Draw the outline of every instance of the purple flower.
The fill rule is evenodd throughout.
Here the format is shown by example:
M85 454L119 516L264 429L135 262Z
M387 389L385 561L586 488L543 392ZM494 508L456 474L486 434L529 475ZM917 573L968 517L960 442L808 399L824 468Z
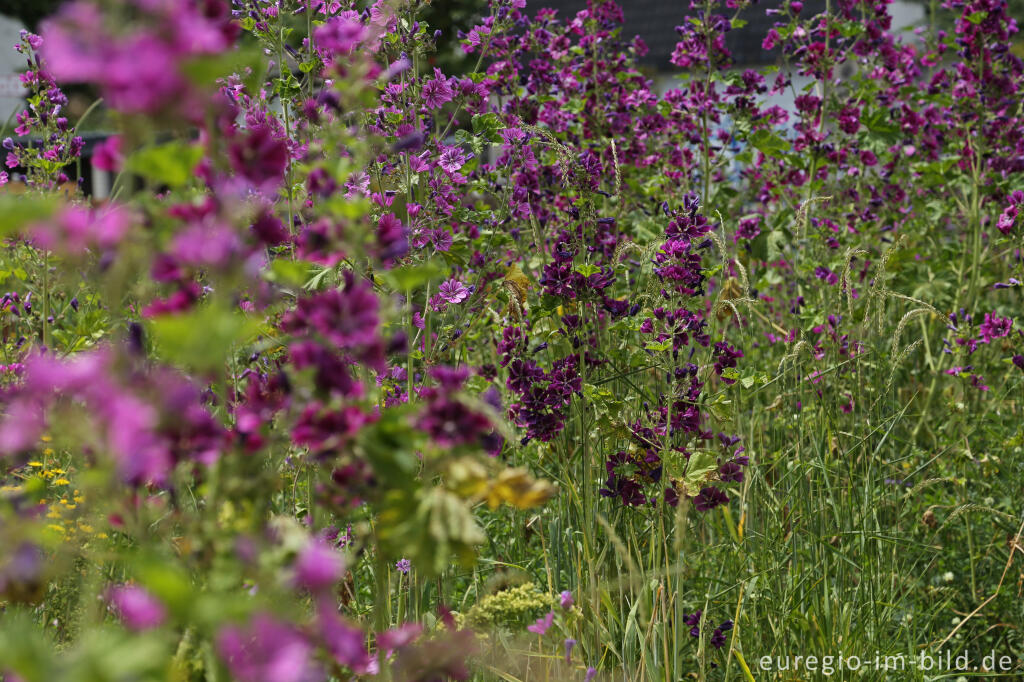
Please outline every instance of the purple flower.
M436 251L447 252L451 249L453 242L453 236L447 229L440 228L430 231L431 240Z
M1013 321L1010 317L1002 318L998 317L995 313L985 313L983 322L979 327L979 331L981 335L981 341L985 343L990 343L996 338L1007 337L1010 333L1013 325Z
M314 538L299 553L293 565L295 585L313 592L317 592L331 588L341 577L345 568L342 557L320 538Z
M378 673L378 664L375 656L369 653L366 646L366 636L362 630L348 625L335 613L332 600L326 600L319 606L318 620L319 630L328 652L339 664L347 666L358 675Z
M314 41L316 46L335 55L349 54L365 37L368 29L358 20L358 14L354 12L345 12L333 18L325 24L314 31Z
M560 593L560 603L561 607L565 610L571 609L574 603L573 595L571 591L566 590Z
M93 165L100 169L112 172L117 172L121 170L124 159L121 149L121 138L118 136L113 136L108 138L94 147L92 161Z
M553 611L549 611L544 617L537 619L533 625L529 625L526 629L530 632L540 635L544 635L551 626L555 615Z
M385 262L389 262L404 256L409 250L407 233L404 224L392 213L388 213L381 216L378 222L377 233L377 241L380 258Z
M9 600L20 594L33 593L42 588L45 578L47 559L40 547L32 543L23 541L15 549L5 547L5 565L0 566L0 595Z
M728 503L729 499L725 493L716 487L709 486L702 489L694 500L695 508L699 511L708 511L720 505Z
M597 670L594 666L589 666L585 674L584 682L589 682L595 678L597 674Z
M1001 233L1005 235L1010 233L1012 231L1018 212L1018 208L1015 204L1006 208L1000 215L997 221L997 227Z
M261 124L249 129L243 134L234 139L228 147L228 157L234 170L260 190L268 193L277 189L284 177L288 162L288 148L284 139L277 137L269 125Z
M439 293L442 298L449 303L459 303L467 299L470 292L461 282L454 278L442 283L439 287Z
M463 167L466 161L466 156L460 148L452 146L445 146L439 157L438 164L442 169L448 173L454 173Z
M409 573L411 569L411 561L406 558L402 558L396 562L395 567L398 571L404 575Z
M48 221L37 225L31 228L32 236L39 245L62 253L80 255L91 249L104 250L115 248L130 230L133 224L133 218L129 211L115 204L101 209L92 210L77 206L69 206L59 214Z
M435 109L452 100L454 95L453 91L439 69L435 68L435 78L427 82L423 85L422 92L423 101L428 108Z
M571 663L571 653L573 649L577 643L577 640L570 638L564 640L565 655L565 659L566 663Z
M379 649L385 651L387 656L394 650L403 648L417 639L423 631L423 627L418 623L406 623L397 627L378 634L377 638L377 642Z
M112 587L108 592L108 597L123 624L129 629L139 631L157 627L163 623L166 617L166 611L164 607L156 598L143 588L135 585L123 585Z
M292 334L316 332L338 348L356 352L360 359L367 361L376 356L380 343L377 331L379 302L371 287L349 271L345 275L345 286L343 290L333 289L299 299L294 309L286 315L282 323L282 328Z
M313 648L297 629L291 625L277 621L267 614L256 614L247 627L229 626L222 628L216 638L216 647L231 673L240 682L320 682L324 677L312 661Z

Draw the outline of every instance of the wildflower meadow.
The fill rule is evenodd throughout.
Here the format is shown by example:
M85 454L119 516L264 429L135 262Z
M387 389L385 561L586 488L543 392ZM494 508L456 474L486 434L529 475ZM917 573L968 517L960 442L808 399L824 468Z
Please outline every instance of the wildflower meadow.
M931 0L926 21L906 31L893 26L889 0L827 0L821 12L798 0L690 0L678 3L670 79L657 82L643 62L649 46L622 28L635 3L590 0L575 14L524 0L463 2L467 26L454 26L436 0L71 0L22 32L14 49L24 96L4 127L0 203L0 674L1 682L680 681L1024 679L1024 47L1021 4L1001 0ZM737 35L765 55L766 66L746 69L731 52ZM765 35L743 37L753 16L771 24Z

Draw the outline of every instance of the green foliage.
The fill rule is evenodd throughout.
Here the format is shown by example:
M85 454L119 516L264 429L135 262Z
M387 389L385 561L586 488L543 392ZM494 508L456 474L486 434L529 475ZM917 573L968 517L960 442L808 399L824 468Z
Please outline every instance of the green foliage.
M127 160L127 169L158 185L166 185L173 188L181 187L192 180L193 172L203 155L202 147L181 141L173 141L164 144L147 147L136 152Z

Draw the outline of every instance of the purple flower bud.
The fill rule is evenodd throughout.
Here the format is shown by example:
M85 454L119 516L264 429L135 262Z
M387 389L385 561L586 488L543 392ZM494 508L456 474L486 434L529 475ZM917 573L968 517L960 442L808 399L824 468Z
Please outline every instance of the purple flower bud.
M566 663L571 663L571 653L574 647L577 643L577 640L570 638L564 640L565 655L565 659Z

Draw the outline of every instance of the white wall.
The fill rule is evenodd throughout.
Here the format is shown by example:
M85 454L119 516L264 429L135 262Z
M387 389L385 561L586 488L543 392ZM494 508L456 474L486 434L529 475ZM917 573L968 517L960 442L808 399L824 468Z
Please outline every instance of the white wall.
M24 106L23 98L25 90L19 79L18 74L26 70L26 57L13 49L14 45L20 40L19 32L24 28L22 24L16 20L0 15L0 126ZM5 135L13 135L10 129Z

